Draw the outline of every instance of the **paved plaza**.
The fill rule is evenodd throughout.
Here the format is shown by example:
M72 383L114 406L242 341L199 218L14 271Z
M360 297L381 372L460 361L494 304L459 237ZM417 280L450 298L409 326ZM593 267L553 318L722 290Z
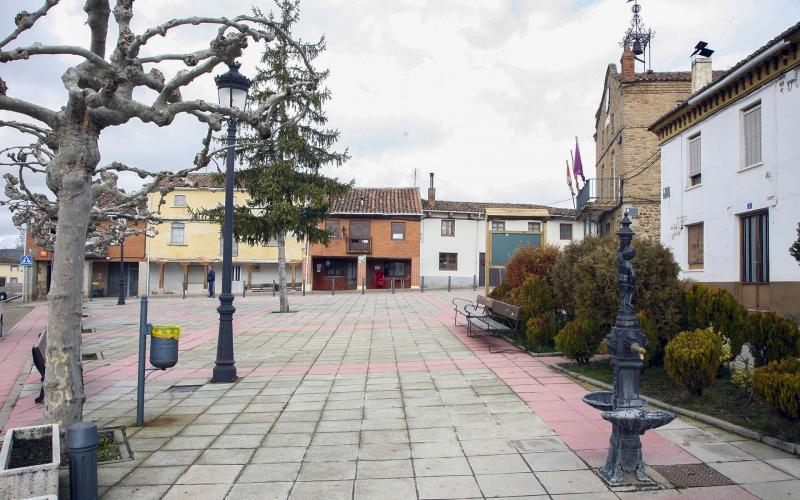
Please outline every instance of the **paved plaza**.
M611 426L580 399L588 390L547 365L565 360L555 357L532 357L521 352L489 353L485 340L467 338L464 326L454 326L450 300L474 295L471 291L456 293L407 291L393 295L386 293L291 296L291 303L297 312L276 315L277 299L267 295L235 299L235 351L239 380L232 384L208 384L215 359L217 326L216 300L205 298L152 298L148 317L153 324L176 324L182 327L180 360L176 368L149 374L144 428L135 427L138 301L119 306L109 299L86 304L84 354L96 352L98 359L84 361L87 396L84 417L102 426L125 426L135 458L99 467L102 498L361 499L519 498L796 498L800 489L800 458L706 425L680 418L642 438L647 465L706 464L731 480L727 486L651 491L610 491L592 470L605 460ZM38 375L30 374L30 347L46 320L46 307L41 305L0 342L0 359L3 363L0 400L6 412L0 416L4 429L40 420L43 409L32 402L39 389Z

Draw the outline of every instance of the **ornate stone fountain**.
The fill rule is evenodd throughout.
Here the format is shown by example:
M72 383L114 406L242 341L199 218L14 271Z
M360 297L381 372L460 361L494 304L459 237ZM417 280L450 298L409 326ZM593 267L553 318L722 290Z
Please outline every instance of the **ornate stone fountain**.
M605 464L598 472L609 485L616 486L655 482L645 473L640 437L645 431L665 425L676 417L673 413L665 411L650 411L642 409L645 404L639 394L640 372L642 368L647 338L639 327L633 305L636 288L636 274L631 261L636 253L631 243L635 234L630 227L631 223L626 211L617 234L621 243L617 253L620 306L615 325L606 339L613 369L613 392L592 392L583 397L585 403L603 412L602 417L613 424L608 456Z

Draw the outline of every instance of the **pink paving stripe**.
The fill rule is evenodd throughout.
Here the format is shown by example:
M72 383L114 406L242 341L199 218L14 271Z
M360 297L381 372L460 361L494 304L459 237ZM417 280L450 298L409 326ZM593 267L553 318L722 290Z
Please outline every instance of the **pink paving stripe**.
M546 365L566 361L561 357L536 358L521 352L489 354L487 341L468 337L463 326L453 324L452 308L429 296L425 299L440 309L437 318L501 379L508 383L512 390L522 398L531 410L539 416L558 436L569 447L594 466L602 465L607 453L611 428L600 416L600 412L592 409L583 403L581 397L589 392L568 378L553 371ZM643 450L646 463L663 465L672 464L699 463L700 461L678 446L656 433L650 432L643 437Z

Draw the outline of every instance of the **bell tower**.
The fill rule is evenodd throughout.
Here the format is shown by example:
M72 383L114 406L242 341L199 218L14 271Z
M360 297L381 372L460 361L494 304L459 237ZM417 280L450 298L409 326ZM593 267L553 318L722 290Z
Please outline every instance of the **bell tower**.
M646 27L641 16L641 5L639 5L638 0L628 0L628 3L633 2L631 9L633 14L630 25L623 38L620 44L625 51L630 50L634 57L635 61L642 63L643 67L647 72L652 71L651 50L651 43L656 32Z

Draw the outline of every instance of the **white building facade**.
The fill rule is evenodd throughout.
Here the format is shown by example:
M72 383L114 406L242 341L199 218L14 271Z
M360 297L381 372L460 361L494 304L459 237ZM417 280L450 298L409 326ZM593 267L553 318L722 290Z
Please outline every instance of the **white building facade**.
M432 186L428 192L428 199L423 200L423 217L421 227L420 252L420 274L426 288L465 288L478 287L487 290L501 284L507 260L519 246L529 244L535 245L548 244L563 248L572 241L582 239L584 235L583 221L576 221L573 210L538 205L479 202L446 201L436 200L435 190Z
M681 277L727 289L748 308L768 309L796 317L800 314L800 266L788 251L796 239L800 212L800 135L797 118L800 114L800 62L796 40L797 28L788 31L737 65L712 84L693 94L690 99L651 127L663 140L661 148L661 241L672 250L681 268Z

